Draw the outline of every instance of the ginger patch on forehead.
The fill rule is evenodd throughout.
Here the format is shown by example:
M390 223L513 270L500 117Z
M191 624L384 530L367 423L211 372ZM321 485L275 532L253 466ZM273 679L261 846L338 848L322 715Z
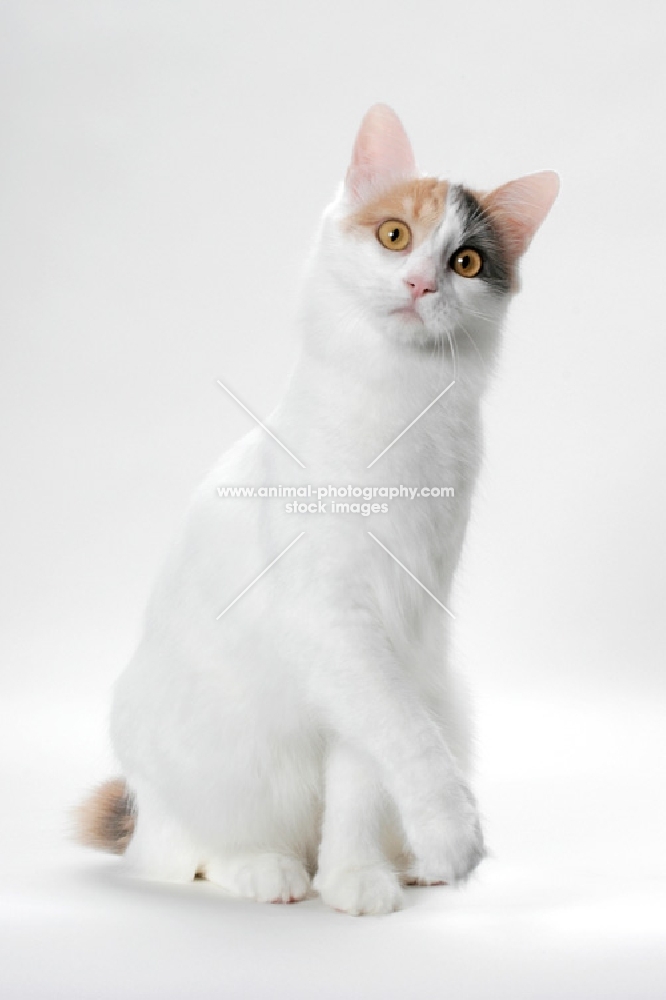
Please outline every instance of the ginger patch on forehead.
M345 220L345 227L352 231L357 230L375 230L384 220L395 219L406 222L411 227L414 244L420 243L430 234L439 223L444 215L449 186L447 182L432 178L419 178L398 184L362 206Z

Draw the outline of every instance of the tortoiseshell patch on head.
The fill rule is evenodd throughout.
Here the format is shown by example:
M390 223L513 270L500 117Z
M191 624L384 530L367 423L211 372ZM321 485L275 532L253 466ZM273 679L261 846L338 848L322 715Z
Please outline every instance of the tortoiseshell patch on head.
M407 222L412 232L412 247L422 242L436 227L444 216L449 186L447 182L432 178L419 178L399 183L361 207L345 220L345 227L349 230L372 230L373 233L383 221L395 219Z
M501 227L494 218L486 196L458 185L451 190L460 214L462 230L461 245L471 247L479 252L483 260L483 267L478 277L498 292L505 293L515 289L515 271L505 242L502 236Z

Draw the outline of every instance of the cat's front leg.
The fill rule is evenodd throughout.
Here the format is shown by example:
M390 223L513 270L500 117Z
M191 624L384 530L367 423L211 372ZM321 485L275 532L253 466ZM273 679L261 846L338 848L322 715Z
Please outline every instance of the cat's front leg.
M402 896L398 877L382 850L382 821L385 815L387 793L382 784L378 767L365 752L333 737L329 744L326 761L324 814L317 874L314 883L324 902L336 909L355 915L388 913L399 908Z
M484 845L476 803L439 728L376 620L358 614L346 616L343 623L319 633L319 651L311 668L311 692L340 741L367 754L377 765L382 781L397 806L414 861L406 876L409 881L453 883L467 877L484 856Z
M409 864L402 878L406 884L428 885L451 884L462 881L471 874L486 854L478 810L473 794L461 777L445 781L443 796L445 804L443 818L439 806L424 811L419 822L415 824L408 821L405 825L412 851Z

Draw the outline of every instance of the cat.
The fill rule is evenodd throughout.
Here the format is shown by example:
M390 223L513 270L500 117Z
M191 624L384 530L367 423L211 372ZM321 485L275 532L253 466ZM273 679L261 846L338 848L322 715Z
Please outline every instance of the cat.
M236 896L275 902L296 902L317 892L327 905L353 915L389 913L401 907L403 884L455 884L467 878L485 855L476 801L470 789L471 738L467 700L448 662L451 586L461 550L480 460L480 401L496 356L505 311L518 286L518 263L557 195L559 178L550 170L526 176L484 194L418 173L409 140L395 112L378 104L366 113L356 138L349 168L332 204L326 209L306 265L297 323L303 347L283 398L273 414L226 453L198 489L150 600L139 648L116 684L111 719L112 742L125 776L102 785L81 808L80 836L86 843L125 855L130 871L142 877L179 882L202 876ZM332 511L329 498L299 512L299 498L224 496L226 487L343 487L377 502ZM446 496L387 496L384 486L446 488Z

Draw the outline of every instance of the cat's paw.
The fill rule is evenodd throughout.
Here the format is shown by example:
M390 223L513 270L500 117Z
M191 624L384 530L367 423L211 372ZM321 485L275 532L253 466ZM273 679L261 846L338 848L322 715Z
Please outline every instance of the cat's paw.
M206 878L236 896L253 899L261 902L284 903L296 902L305 898L310 887L310 879L302 863L294 856L269 852L258 852L212 860L205 867Z
M402 896L399 880L395 872L386 866L378 865L335 869L316 876L314 886L318 890L323 901L334 909L353 915L378 915L392 912L401 908Z
M404 884L419 885L431 885L452 884L462 881L470 875L485 856L485 846L479 817L474 797L466 786L461 786L453 804L449 803L445 816L424 824L413 838L414 857L403 876Z

